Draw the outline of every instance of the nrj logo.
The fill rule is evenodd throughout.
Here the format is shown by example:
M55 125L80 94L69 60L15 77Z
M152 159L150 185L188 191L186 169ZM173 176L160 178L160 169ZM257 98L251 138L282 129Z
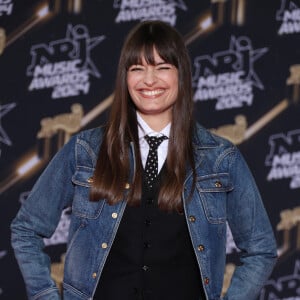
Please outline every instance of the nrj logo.
M176 23L177 16L176 13L176 7L185 11L187 7L183 0L114 0L113 8L120 10L119 11L115 20L116 23L134 21L155 20L153 19L164 21L174 26Z
M13 1L11 0L0 0L0 16L5 15L11 15L13 10Z
M281 0L281 6L277 12L276 15L276 20L280 22L281 24L277 34L281 35L299 33L300 31L300 8L295 3L295 1L289 0Z
M278 278L277 280L269 280L265 285L260 295L259 300L300 300L300 260L296 260L294 270L292 274Z
M290 186L291 189L300 188L300 129L299 129L288 132L286 135L282 133L277 134L270 136L269 141L270 148L270 152L266 158L265 163L266 166L271 166L271 169L268 174L267 179L268 181L279 180L289 178L291 179Z
M73 26L69 24L67 27L66 36L65 38L53 41L48 44L39 44L32 46L30 51L32 60L27 69L27 76L33 77L28 88L29 91L39 90L52 88L52 98L54 99L88 94L90 86L90 75L99 78L100 74L90 57L91 50L102 41L106 37L102 36L90 37L87 27L80 24Z
M231 36L229 49L223 51L217 52L212 55L197 56L194 60L195 71L193 77L193 83L195 90L194 101L218 100L214 109L219 110L241 107L245 105L251 106L253 101L253 85L263 91L264 87L254 70L254 62L267 52L268 48L253 49L251 41L248 37L244 36L237 37Z

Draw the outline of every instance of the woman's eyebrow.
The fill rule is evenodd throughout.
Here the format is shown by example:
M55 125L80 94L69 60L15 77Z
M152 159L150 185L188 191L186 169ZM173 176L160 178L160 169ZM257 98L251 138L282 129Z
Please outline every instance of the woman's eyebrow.
M166 64L170 64L170 63L163 61L159 61L161 62L156 62L155 64L156 66Z

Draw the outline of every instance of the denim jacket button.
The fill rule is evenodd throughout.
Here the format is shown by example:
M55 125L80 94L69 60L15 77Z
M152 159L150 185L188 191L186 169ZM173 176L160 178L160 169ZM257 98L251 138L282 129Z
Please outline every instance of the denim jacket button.
M112 212L112 218L115 219L118 217L118 214L114 212L113 214Z
M204 280L204 282L206 285L209 284L209 278L207 276Z
M204 252L205 247L201 244L202 245L198 245L197 249L202 252L203 250Z
M215 184L216 189L217 188L221 188L222 187L222 183L220 181L216 181Z
M105 242L101 244L101 246L104 250L105 249L108 247L107 242L106 244Z
M191 215L192 216L188 216L190 217L188 218L191 223L192 221L192 223L196 221L196 220L195 216Z
M89 183L93 183L94 181L94 180L93 176L92 176L88 178L87 181Z
M95 271L92 275L93 278L95 279L97 277L97 273Z

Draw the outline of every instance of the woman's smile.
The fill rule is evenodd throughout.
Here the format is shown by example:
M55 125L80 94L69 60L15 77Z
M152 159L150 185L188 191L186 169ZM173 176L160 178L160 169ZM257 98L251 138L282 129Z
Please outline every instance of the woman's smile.
M165 90L164 89L148 90L143 89L139 91L141 92L140 93L145 96L148 97L154 98L158 96L161 96L164 92Z

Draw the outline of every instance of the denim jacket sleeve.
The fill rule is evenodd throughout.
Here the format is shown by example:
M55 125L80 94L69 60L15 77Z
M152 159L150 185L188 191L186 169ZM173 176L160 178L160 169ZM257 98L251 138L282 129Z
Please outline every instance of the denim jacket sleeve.
M20 209L17 215L11 224L12 240L12 245L25 282L29 299L50 300L55 300L60 299L60 295L55 283L51 278L50 269L50 259L47 254L43 251L44 245L43 238L50 238L57 226L63 209L70 204L73 194L73 187L71 179L75 169L75 143L76 139L74 136L54 157L40 177L34 186L29 196Z
M230 171L235 189L229 193L227 208L228 216L228 223L232 232L233 237L237 246L241 250L240 255L241 265L237 266L231 280L231 284L223 300L253 300L257 298L261 289L270 275L276 262L277 252L277 248L271 225L256 185L251 173L248 168L247 164L238 150L232 153L232 163L230 167Z

